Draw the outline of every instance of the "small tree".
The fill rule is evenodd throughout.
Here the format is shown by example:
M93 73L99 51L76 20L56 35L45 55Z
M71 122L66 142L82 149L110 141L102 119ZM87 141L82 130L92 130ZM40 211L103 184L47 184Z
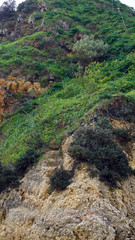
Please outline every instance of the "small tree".
M16 1L14 0L7 0L9 1L5 1L0 8L0 18L1 20L4 19L10 18L15 16Z
M86 36L82 39L78 41L74 44L73 51L78 59L80 63L83 67L87 66L90 62L97 61L99 61L102 56L108 51L109 45L104 43L102 40L96 40L94 39L94 35L90 35L92 36Z
M22 12L26 14L29 13L30 13L37 10L37 1L35 0L27 0L23 2L18 5L17 10L18 12Z

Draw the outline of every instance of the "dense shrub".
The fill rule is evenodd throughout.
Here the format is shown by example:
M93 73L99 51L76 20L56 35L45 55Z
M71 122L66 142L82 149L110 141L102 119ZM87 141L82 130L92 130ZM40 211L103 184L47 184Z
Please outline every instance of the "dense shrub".
M118 140L119 140L124 143L125 142L132 140L131 139L131 134L128 130L120 128L117 128L113 130L113 132Z
M110 187L117 187L117 182L125 179L129 176L128 175L132 173L132 169L130 167L127 159L121 148L120 148L114 140L113 136L111 132L111 129L107 129L96 126L96 127L81 128L74 136L74 140L69 149L69 153L73 158L79 162L86 162L90 165L94 165L99 171L99 177L101 181L105 181Z
M37 162L39 155L37 152L32 149L30 149L26 151L24 155L23 155L16 161L14 165L13 164L11 165L9 164L5 166L2 166L0 161L0 192L4 190L9 187L17 187L19 184L19 178L23 176L27 169L35 163Z
M109 47L107 43L106 45L102 40L96 40L94 39L94 35L90 35L92 36L86 36L82 39L74 44L73 51L76 55L81 65L85 66L89 64L89 63L93 61L97 61L107 52Z
M31 147L20 157L17 160L14 164L10 164L3 166L2 165L0 161L0 192L4 190L9 187L17 187L19 184L19 180L25 173L28 168L38 161L39 156L41 155L40 151L42 146L43 146L43 142L37 133L37 136L34 132L34 138L31 137L31 140L29 137L27 140L27 146Z
M37 10L37 1L35 0L26 0L26 1L19 4L17 8L18 13L19 12L23 12L27 14L28 13L30 13L34 11L35 10Z
M15 10L16 4L15 0L7 0L9 1L5 1L2 5L0 11L0 20L8 19L15 16L16 14Z
M25 173L28 168L29 167L33 165L33 164L37 162L39 155L35 150L31 149L30 149L26 151L24 155L23 155L19 158L18 159L15 163L15 170L17 175L21 176Z
M51 183L50 187L50 191L52 191L56 189L57 190L64 190L70 183L70 179L72 175L70 171L64 170L62 167L61 169L57 169L54 174L54 175L50 177L50 181Z
M0 162L0 192L4 190L9 187L14 187L18 186L19 182L18 181L18 177L15 173L14 168L11 168L13 167L6 165L8 166L2 166Z

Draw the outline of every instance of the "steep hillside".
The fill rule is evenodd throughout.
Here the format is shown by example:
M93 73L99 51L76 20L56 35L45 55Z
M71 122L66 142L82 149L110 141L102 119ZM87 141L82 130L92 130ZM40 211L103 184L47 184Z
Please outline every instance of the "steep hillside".
M134 142L135 136L135 33L135 11L117 1L100 0L82 1L72 0L54 0L48 1L27 0L18 6L17 11L4 15L1 8L0 13L0 129L0 187L1 213L0 236L1 240L40 239L83 240L87 239L98 240L123 240L127 239L134 240L134 216L133 212L134 206L135 156Z
M85 115L92 107L103 99L108 98L120 92L125 93L130 92L134 87L134 67L135 63L134 50L135 46L134 37L134 11L115 0L113 7L110 1L80 1L44 1L39 2L27 0L26 2L20 4L14 18L4 19L1 25L0 64L0 72L1 78L0 82L1 90L1 97L0 101L1 111L1 121L6 118L11 118L1 125L1 132L2 136L1 147L1 161L6 162L14 161L24 152L27 147L22 145L23 139L33 131L38 130L46 145L52 141L54 146L58 148L63 138L71 128L75 128L80 123L79 119ZM97 63L92 64L86 71L84 77L80 75L73 79L80 68L80 66L72 49L76 41L87 35L95 34L95 39L101 39L109 45L109 50L100 60L101 64ZM36 99L37 94L41 94L46 87L50 87L55 82L50 90L45 91L40 97ZM12 116L12 112L18 109L18 105L22 108ZM10 22L12 22L12 29L11 27Z
M72 48L75 42L80 39L85 35L95 34L95 38L101 39L105 42L109 44L110 47L108 52L103 59L110 59L118 57L120 59L135 49L134 36L134 29L135 25L134 18L134 12L130 9L116 1L114 3L113 8L110 1L81 1L80 3L77 1L44 1L39 2L27 0L24 5L23 3L18 6L18 11L12 27L10 26L12 21L7 19L0 28L1 36L1 40L4 41L0 48L0 64L1 70L0 75L6 78L8 74L12 74L12 72L16 67L17 69L16 75L23 74L27 79L39 81L45 86L49 80L61 80L64 78L72 78L77 70L77 66L75 58L72 52Z

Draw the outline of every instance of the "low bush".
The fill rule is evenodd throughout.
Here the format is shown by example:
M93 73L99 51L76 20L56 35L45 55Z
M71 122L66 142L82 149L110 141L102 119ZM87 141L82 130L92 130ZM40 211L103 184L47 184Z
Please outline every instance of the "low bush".
M18 180L18 176L15 173L14 168L11 168L11 165L10 168L7 164L7 166L2 166L0 162L0 192L4 191L6 188L10 187L14 187L18 186L19 182Z
M18 157L18 159L15 163L15 171L17 175L22 176L23 176L26 171L28 168L29 167L36 163L37 162L40 155L34 150L32 149L27 150L19 159Z
M50 177L50 183L51 181L50 188L50 192L54 191L55 189L58 190L64 190L69 184L70 186L70 179L72 176L71 172L63 169L63 168L59 169L56 169L56 170L53 176Z
M124 143L130 141L131 139L131 135L128 130L120 128L117 128L113 130L113 132L118 140L119 140Z
M73 143L71 145L69 149L69 153L76 161L81 162L85 162L89 164L90 169L90 165L94 165L99 171L99 176L100 180L105 182L111 187L117 187L118 185L117 183L125 179L131 174L132 174L132 170L130 166L129 165L128 160L126 156L122 151L122 150L114 140L114 138L111 131L111 128L109 129L102 128L98 126L93 127L83 128L82 128L75 134Z
M25 173L28 168L29 167L33 165L33 164L37 162L40 155L36 150L30 149L29 149L13 164L12 165L10 164L3 166L2 165L0 161L0 192L4 191L5 190L9 187L17 187L19 184L19 179L24 176Z

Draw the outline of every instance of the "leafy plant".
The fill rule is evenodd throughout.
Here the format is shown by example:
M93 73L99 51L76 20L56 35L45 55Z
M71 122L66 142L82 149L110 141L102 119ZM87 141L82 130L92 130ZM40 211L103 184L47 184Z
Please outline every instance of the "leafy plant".
M10 187L17 187L19 183L17 174L15 173L14 168L13 166L9 164L5 166L2 166L0 161L0 192L1 192L7 188Z
M113 129L113 133L114 133L117 139L124 143L130 141L131 139L131 134L128 130L120 128L115 128L117 129Z
M96 126L94 127L82 128L75 134L73 143L71 145L69 149L69 153L76 161L81 162L87 162L89 165L89 169L91 164L92 165L94 165L99 171L99 176L100 180L105 182L111 187L117 187L118 185L117 183L125 179L131 174L132 174L132 170L130 166L129 165L128 160L122 150L117 144L114 140L113 136L110 129L101 128L101 127Z
M71 176L72 176L70 171L65 170L62 168L60 169L56 169L56 170L53 176L50 177L50 191L52 191L56 189L57 190L63 190L70 184L70 180Z
M15 163L15 170L16 174L20 176L24 175L24 174L28 168L29 167L33 165L35 163L36 163L40 155L34 150L32 149L27 150L20 158L19 157Z
M106 44L101 40L96 40L94 39L94 35L90 35L92 36L86 36L82 39L81 40L76 42L73 47L73 51L78 59L81 65L86 66L91 62L95 61L99 61L102 56L107 52L109 48L108 44Z

